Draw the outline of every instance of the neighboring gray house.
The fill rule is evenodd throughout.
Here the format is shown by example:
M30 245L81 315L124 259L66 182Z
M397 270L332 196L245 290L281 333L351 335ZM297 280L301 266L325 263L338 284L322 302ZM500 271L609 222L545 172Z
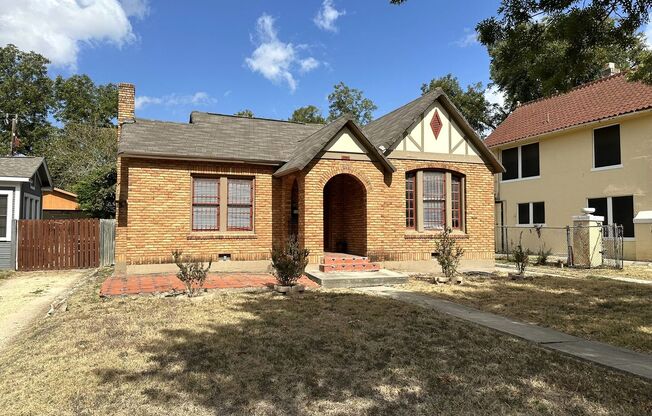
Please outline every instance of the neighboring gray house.
M16 262L15 220L22 219L42 219L42 191L52 190L52 180L44 158L40 157L19 157L0 157L0 269L14 269Z

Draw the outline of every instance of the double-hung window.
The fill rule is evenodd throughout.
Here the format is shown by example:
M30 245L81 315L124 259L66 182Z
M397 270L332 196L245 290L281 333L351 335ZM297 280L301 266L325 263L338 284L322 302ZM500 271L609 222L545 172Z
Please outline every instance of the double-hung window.
M501 161L506 170L502 175L502 181L535 177L540 175L539 143L533 143L527 145L506 149L501 151Z
M444 229L446 222L446 203L445 174L442 172L424 172L423 179L423 204L424 228L428 230L439 229Z
M253 196L253 184L251 179L237 179L227 178L228 188L227 230L232 230L247 231L252 230L253 204L252 202Z
M192 229L195 231L216 231L220 229L220 182L219 178L193 178Z
M193 177L192 226L192 231L253 231L253 206L254 194L253 179L249 178L215 177Z
M406 174L405 203L405 221L406 228L418 231L431 230L441 230L448 228L459 230L464 230L464 180L462 176L453 172L426 170L409 172Z

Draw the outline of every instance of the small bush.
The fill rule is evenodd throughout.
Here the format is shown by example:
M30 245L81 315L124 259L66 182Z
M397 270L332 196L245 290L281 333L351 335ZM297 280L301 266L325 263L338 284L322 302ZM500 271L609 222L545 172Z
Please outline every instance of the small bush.
M456 240L451 237L451 229L447 227L436 242L435 249L438 254L437 260L442 270L442 272L449 280L452 284L452 277L457 274L457 268L464 251L463 249L458 246Z
M284 286L294 286L298 280L303 274L308 262L309 250L300 248L297 236L293 235L289 237L284 246L274 248L271 252L273 273L279 285Z
M177 276L185 285L187 295L191 297L198 293L202 289L207 276L208 271L212 265L212 260L209 261L208 266L204 269L204 264L198 260L190 258L185 261L182 257L182 252L176 249L172 254L174 262L179 269Z
M549 257L551 255L552 251L551 249L546 249L545 244L539 249L536 260L536 265L546 265Z
M522 231L521 233L518 245L513 249L512 254L513 258L516 263L518 274L524 275L526 269L529 264L529 257L531 253L529 249L523 249L522 242Z

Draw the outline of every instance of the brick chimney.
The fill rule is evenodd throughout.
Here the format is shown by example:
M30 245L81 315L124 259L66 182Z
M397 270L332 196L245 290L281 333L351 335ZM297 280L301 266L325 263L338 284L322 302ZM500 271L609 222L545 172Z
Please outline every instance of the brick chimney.
M119 83L118 88L118 141L120 136L121 125L126 122L133 122L135 118L135 88L134 84L128 83Z

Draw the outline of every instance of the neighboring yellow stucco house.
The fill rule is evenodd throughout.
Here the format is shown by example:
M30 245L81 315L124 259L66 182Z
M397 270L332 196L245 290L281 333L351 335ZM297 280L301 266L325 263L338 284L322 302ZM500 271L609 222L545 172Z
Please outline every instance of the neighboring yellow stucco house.
M652 211L652 86L627 81L625 74L616 74L578 87L567 93L521 105L484 141L500 159L507 172L496 175L496 225L530 228L534 225L540 224L548 245L554 252L564 252L566 243L563 231L554 229L572 224L572 217L580 213L582 207L596 208L596 215L603 216L606 223L623 225L624 237L623 250L625 260L652 261L652 221L648 211Z

